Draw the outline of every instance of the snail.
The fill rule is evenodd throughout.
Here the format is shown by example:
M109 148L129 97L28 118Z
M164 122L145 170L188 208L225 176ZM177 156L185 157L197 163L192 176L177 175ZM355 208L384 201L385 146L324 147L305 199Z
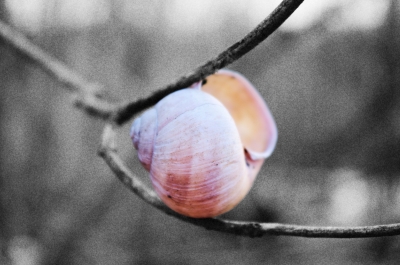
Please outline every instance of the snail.
M270 156L275 147L277 139L277 128L272 115L263 99L249 81L238 73L227 70L220 70L215 74L208 77L203 81L189 88L183 89L168 95L134 121L130 133L134 146L137 150L139 160L149 173L154 189L162 201L171 209L183 215L195 218L205 218L218 216L234 208L248 193L263 163L264 159Z

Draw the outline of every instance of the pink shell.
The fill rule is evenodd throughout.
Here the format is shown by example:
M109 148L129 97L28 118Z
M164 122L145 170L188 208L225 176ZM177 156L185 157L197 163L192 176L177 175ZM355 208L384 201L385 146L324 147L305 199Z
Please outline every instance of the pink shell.
M249 125L253 128L267 128L266 124L275 124L264 102L252 86L249 91L241 92L241 99L245 99L246 104L239 102L236 106L247 108L247 101L251 101L251 111L238 111L233 105L228 107L216 99L223 94L217 93L217 98L209 93L219 81L220 76L225 81L218 85L224 88L224 82L230 82L232 74L235 81L232 86L244 88L236 83L244 81L230 72L219 73L215 75L208 77L206 85L201 88L190 88L178 91L169 95L162 100L153 108L145 112L139 119L135 120L131 130L131 137L138 154L139 159L149 172L155 190L165 204L178 213L195 218L213 217L225 213L237 205L249 191L265 157L270 155L276 142L276 127L265 132L243 134L246 130L237 126ZM258 124L254 125L241 116L250 114L257 116L248 118ZM225 92L231 98L226 101L232 103L236 98ZM250 137L264 137L257 142L257 138L254 140ZM255 112L267 110L268 114ZM238 120L236 116L242 117Z

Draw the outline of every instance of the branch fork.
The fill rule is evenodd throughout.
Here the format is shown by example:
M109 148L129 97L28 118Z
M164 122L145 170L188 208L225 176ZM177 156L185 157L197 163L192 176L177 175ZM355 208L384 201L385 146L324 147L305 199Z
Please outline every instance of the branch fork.
M0 38L8 44L19 53L40 67L63 86L67 90L74 94L74 105L93 117L99 118L105 121L106 125L102 135L101 146L98 152L119 180L130 190L146 202L163 212L185 222L211 230L229 233L242 236L259 237L266 235L279 235L303 237L328 238L356 238L389 236L400 235L400 224L393 224L356 227L319 227L272 223L245 222L219 219L215 218L209 219L195 219L183 216L173 211L163 204L154 191L145 185L125 164L118 154L115 141L115 129L129 121L134 115L155 104L164 97L180 89L188 87L192 84L200 81L243 56L267 38L297 9L304 0L283 0L279 6L263 21L252 31L241 40L233 45L216 57L200 66L191 73L158 90L147 98L119 105L108 102L103 98L98 85L87 81L77 73L33 44L24 36L0 21Z

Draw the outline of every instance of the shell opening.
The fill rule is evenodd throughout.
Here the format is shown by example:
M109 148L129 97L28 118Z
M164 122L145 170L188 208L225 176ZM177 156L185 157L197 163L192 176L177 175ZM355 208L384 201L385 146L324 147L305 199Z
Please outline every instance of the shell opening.
M262 160L269 157L274 151L278 137L278 133L275 121L267 105L259 93L247 79L238 73L228 70L220 70L215 74L207 77L202 85L201 90L212 95L220 101L228 110L235 121L238 130L244 147L248 153L249 160Z

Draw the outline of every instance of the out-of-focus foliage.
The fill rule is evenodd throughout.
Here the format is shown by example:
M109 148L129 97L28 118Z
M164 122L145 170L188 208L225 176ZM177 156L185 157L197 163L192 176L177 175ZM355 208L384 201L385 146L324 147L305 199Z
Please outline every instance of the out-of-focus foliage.
M400 259L398 237L355 240L290 238L269 236L259 239L249 239L204 230L171 218L145 204L119 183L96 153L103 123L87 116L72 106L66 91L39 69L18 56L5 43L0 43L0 142L0 245L3 249L2 264L294 264L393 264ZM289 30L276 32L269 40L232 65L250 79L264 96L276 118L280 134L276 152L265 164L250 195L235 209L223 217L230 219L320 225L368 225L400 221L400 188L398 180L400 170L399 73L399 20L395 15L400 9L400 2L392 0L381 22L372 27L345 27L338 24L345 11L339 8L329 10L310 26L298 31ZM83 13L71 13L80 1L55 1L33 10L43 15L39 23L24 29L31 33L33 41L89 79L103 84L114 100L133 100L147 95L214 56L246 34L255 25L252 19L243 19L241 9L213 10L219 19L215 27L210 29L196 25L192 31L178 29L179 18L172 24L170 1L104 1L90 1L80 7ZM148 183L147 174L140 166L129 138L129 124L119 130L119 151L130 167ZM71 27L61 22L70 16L83 23ZM83 16L84 10L97 10L93 21ZM208 21L207 12L199 9L198 21ZM0 15L15 22L15 17ZM135 16L126 12L133 9Z

